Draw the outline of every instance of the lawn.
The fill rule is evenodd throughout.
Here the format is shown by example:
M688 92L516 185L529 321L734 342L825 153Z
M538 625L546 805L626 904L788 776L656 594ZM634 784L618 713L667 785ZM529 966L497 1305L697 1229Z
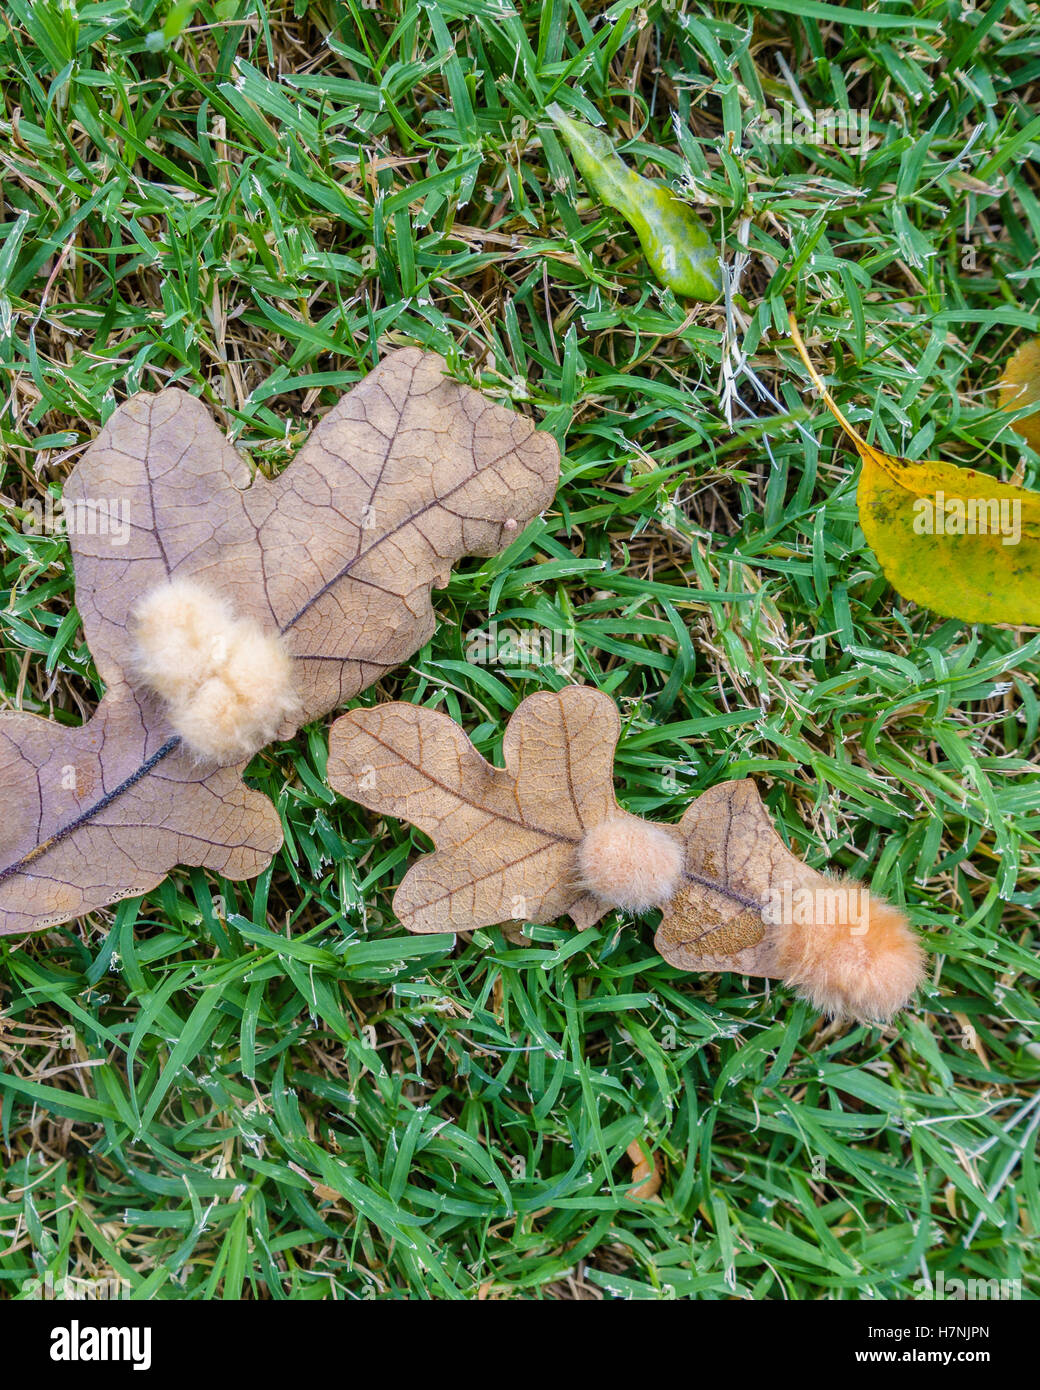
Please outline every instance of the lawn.
M914 1006L885 1028L829 1024L774 981L680 974L654 953L652 916L535 927L525 948L494 927L463 938L406 935L390 908L394 887L426 841L335 796L324 781L327 721L255 757L247 778L277 803L286 846L259 880L234 883L182 868L148 896L35 936L0 938L0 1298L27 1297L42 1279L163 1299L907 1299L938 1279L1000 1280L1013 1296L1036 1297L1040 1051L1036 916L1040 895L1040 635L942 618L894 594L856 522L857 461L814 393L787 333L789 310L847 416L881 446L913 459L940 457L1040 488L1040 458L1010 431L992 390L1011 351L1040 328L1039 11L1022 0L834 5L808 1L601 3L597 0L219 0L5 0L0 7L1 706L80 724L103 693L77 617L67 537L31 523L120 401L176 383L198 394L261 472L277 473L332 403L395 345L439 351L453 374L551 430L565 453L557 503L492 560L465 559L436 599L435 638L356 703L404 700L447 711L493 759L508 717L526 693L583 681L611 694L623 712L617 794L630 811L671 823L704 788L750 775L796 853L856 875L905 908L930 951L928 979ZM714 305L681 299L655 282L624 220L589 198L545 109L553 102L606 129L632 165L682 191L721 247L730 283ZM659 1166L657 1198L632 1198L634 1142ZM480 640L490 624L536 639L527 660Z

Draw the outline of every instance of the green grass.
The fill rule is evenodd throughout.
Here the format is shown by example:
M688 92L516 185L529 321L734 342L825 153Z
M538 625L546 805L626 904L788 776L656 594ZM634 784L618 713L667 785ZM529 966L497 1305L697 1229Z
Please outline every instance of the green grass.
M856 461L811 393L785 331L790 307L844 410L882 445L915 458L940 456L1040 486L1040 461L1010 436L990 391L1010 350L1037 328L1040 27L1024 0L836 6L792 0L747 6L677 0L645 9L578 0L397 0L307 3L6 0L0 8L0 298L3 704L79 723L101 692L77 619L66 539L23 532L24 506L60 485L104 419L127 393L177 382L199 394L264 471L280 469L325 409L392 345L415 343L444 353L455 373L550 428L566 451L557 506L496 559L464 562L436 601L441 625L431 644L361 701L398 698L446 709L490 757L522 696L567 679L549 666L495 669L466 661L467 633L488 621L574 633L575 677L615 695L624 714L618 792L630 810L670 821L715 781L752 774L797 852L851 871L907 907L933 955L919 1005L885 1030L828 1026L784 990L733 976L681 976L652 951L652 921L614 918L579 936L566 922L537 929L527 950L488 929L468 941L404 935L389 902L422 837L338 799L324 786L325 727L257 757L249 778L276 800L287 846L256 883L233 884L182 869L147 898L37 936L0 942L0 1297L14 1297L30 1277L124 1278L137 1298L908 1298L921 1277L1017 1279L1035 1297L1040 1222L1036 914L1040 901L1039 636L945 620L894 597L856 525ZM741 274L726 308L681 303L653 283L625 224L589 202L544 112L552 102L607 126L633 165L684 188ZM791 103L869 112L869 148L765 144L744 129L756 114ZM663 1165L659 1202L633 1202L627 1146L638 1139Z

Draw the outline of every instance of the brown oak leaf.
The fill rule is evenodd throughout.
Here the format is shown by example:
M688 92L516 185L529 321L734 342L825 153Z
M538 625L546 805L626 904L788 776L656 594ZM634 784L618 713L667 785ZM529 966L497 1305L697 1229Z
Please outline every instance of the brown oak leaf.
M753 782L745 780L712 787L691 803L677 828L685 847L683 883L665 907L654 942L658 951L672 965L691 972L734 972L744 975L780 978L819 1011L834 1017L872 1023L887 1021L910 1001L925 975L925 954L904 913L853 878L820 874L791 853L776 833Z
M850 879L831 879L808 867L788 850L773 828L754 783L746 779L713 787L696 798L677 826L652 825L618 807L611 774L621 721L611 697L588 687L568 687L557 693L539 692L521 702L504 732L502 769L480 757L459 726L444 714L401 703L351 711L337 719L331 730L327 778L336 791L374 810L409 821L432 839L436 849L407 870L393 903L402 925L415 932L462 931L495 924L547 923L567 913L581 929L595 923L612 905L638 912L657 905L664 909L654 944L667 961L684 970L781 977L822 1012L867 1020L888 1018L908 1001L923 977L923 953L902 912Z
M64 499L84 631L107 693L87 725L73 730L21 712L0 715L0 766L8 811L0 828L0 932L22 932L63 921L154 887L176 863L205 866L235 879L259 873L282 842L280 825L271 803L240 781L245 762L226 767L198 763L171 728L162 703L135 679L130 614L136 599L173 578L195 581L230 602L236 614L279 636L291 655L300 711L277 730L280 738L358 693L422 646L435 628L430 587L446 584L452 564L465 554L493 555L553 499L560 461L556 443L528 420L447 379L440 357L406 348L388 356L324 416L288 468L273 481L257 476L224 437L202 403L177 388L133 397L113 414L65 485Z
M461 728L445 714L400 702L350 711L332 725L326 780L341 794L369 808L408 821L430 837L437 848L410 869L397 890L393 904L400 922L412 932L458 931L511 922L549 923L567 912L580 927L591 925L609 909L581 889L574 872L576 848L589 826L620 813L613 789L612 764L621 724L613 700L590 687L568 687L559 693L539 692L524 699L510 719L503 738L503 769L495 768L478 753Z
M689 806L677 827L686 847L684 885L665 909L655 937L655 947L668 962L686 971L730 971L753 976L780 976L783 972L777 967L775 933L763 912L774 893L793 901L799 890L826 891L832 886L829 880L791 853L775 831L753 780L745 779L710 787Z
M490 765L475 749L460 727L443 713L398 703L347 712L332 725L327 775L331 786L349 799L417 826L437 847L409 870L396 893L394 904L400 923L415 932L455 931L522 920L545 924L567 913L582 928L599 920L610 907L584 890L577 868L578 847L591 828L607 820L642 823L619 808L613 788L613 760L621 724L611 697L589 687L567 687L558 693L540 692L523 700L510 720L503 739L503 769ZM793 869L822 882L822 878L788 853L771 827L753 783L744 781L713 788L696 800L675 832L685 845L685 877L662 922L656 945L670 962L697 943L703 957L740 951L733 966L683 964L686 969L742 968L747 963L769 964L761 910L776 872Z

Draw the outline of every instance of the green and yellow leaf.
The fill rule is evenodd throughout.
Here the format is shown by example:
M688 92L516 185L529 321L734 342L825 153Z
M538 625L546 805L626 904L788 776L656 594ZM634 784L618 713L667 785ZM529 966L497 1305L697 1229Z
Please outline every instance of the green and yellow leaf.
M711 302L721 293L721 279L717 253L710 236L691 208L669 189L638 174L625 164L604 132L567 116L555 102L546 110L563 135L577 167L590 191L603 203L621 213L634 229L653 273L661 283L683 297Z
M792 339L823 400L863 460L858 492L858 520L891 585L902 595L943 615L965 621L1027 625L1040 624L1040 494L993 478L981 472L939 460L909 461L886 453L863 440L838 407L811 362L792 314L789 320Z

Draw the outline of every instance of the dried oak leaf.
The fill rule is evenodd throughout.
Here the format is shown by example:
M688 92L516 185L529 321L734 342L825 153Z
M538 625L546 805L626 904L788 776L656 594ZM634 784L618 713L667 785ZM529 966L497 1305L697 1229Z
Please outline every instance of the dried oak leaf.
M753 781L746 779L711 787L690 805L677 828L685 847L682 885L666 905L655 939L656 950L670 963L681 970L779 978L819 1010L831 1016L868 1022L885 1021L907 1004L924 978L924 953L903 912L849 877L823 875L793 855L776 833Z
M717 785L696 798L678 826L652 825L620 809L613 790L612 765L621 723L613 700L592 688L573 687L528 696L513 713L503 739L503 769L482 759L458 725L444 714L401 703L350 711L331 727L328 781L339 793L374 810L409 821L432 839L436 849L407 870L393 902L401 924L415 932L460 931L521 921L545 924L567 913L581 929L595 923L612 905L640 911L656 904L665 910L654 943L664 959L684 970L781 977L827 1013L857 1017L886 1017L907 1000L921 978L922 953L900 912L850 880L831 879L810 868L786 848L769 820L753 781Z
M204 866L236 879L258 873L281 844L280 822L268 800L240 781L245 760L224 767L198 760L173 730L164 704L135 677L131 611L137 599L176 578L201 584L282 643L291 655L299 711L277 730L280 738L358 693L426 642L435 628L430 587L446 583L452 563L465 554L490 555L512 540L554 495L560 457L554 441L522 417L447 379L439 357L408 348L389 355L321 420L289 467L274 481L255 476L197 399L177 389L135 396L114 413L67 482L64 497L85 636L107 690L90 722L74 730L21 712L0 715L0 765L8 810L0 827L0 932L23 932L54 924L153 888L176 863Z
M596 689L576 686L527 696L510 719L503 740L503 769L488 763L448 715L399 702L350 711L332 724L327 774L330 785L350 800L411 823L432 839L436 849L408 870L393 902L400 923L414 932L458 931L515 921L547 923L567 913L582 928L597 922L613 904L589 891L581 870L580 850L589 833L606 824L634 834L647 824L619 808L613 786L613 761L621 724L614 700ZM647 827L671 836L686 858L656 944L666 958L690 970L768 966L770 962L760 911L776 873L824 881L789 853L774 832L752 782L744 781L714 787L692 804L679 827ZM718 967L713 954L723 946L740 949L739 965ZM685 964L677 956L696 947L708 964ZM698 913L696 933L684 923ZM747 973L776 973L755 967Z
M568 912L579 927L594 924L609 908L584 891L575 876L575 851L587 828L620 812L613 790L612 763L621 724L613 700L592 688L568 687L559 693L539 692L524 699L510 719L503 737L503 769L495 768L478 753L460 727L445 714L399 702L347 712L331 728L327 780L340 794L367 807L410 822L433 840L437 849L408 870L394 897L394 908L401 923L412 932L458 931L511 922L550 922Z
M746 779L709 787L687 809L677 828L685 844L684 884L666 907L655 938L656 949L671 964L686 971L733 971L750 976L779 977L784 973L777 963L777 935L762 914L774 892L792 901L800 889L814 892L831 887L829 881L790 852L776 833L753 781Z

